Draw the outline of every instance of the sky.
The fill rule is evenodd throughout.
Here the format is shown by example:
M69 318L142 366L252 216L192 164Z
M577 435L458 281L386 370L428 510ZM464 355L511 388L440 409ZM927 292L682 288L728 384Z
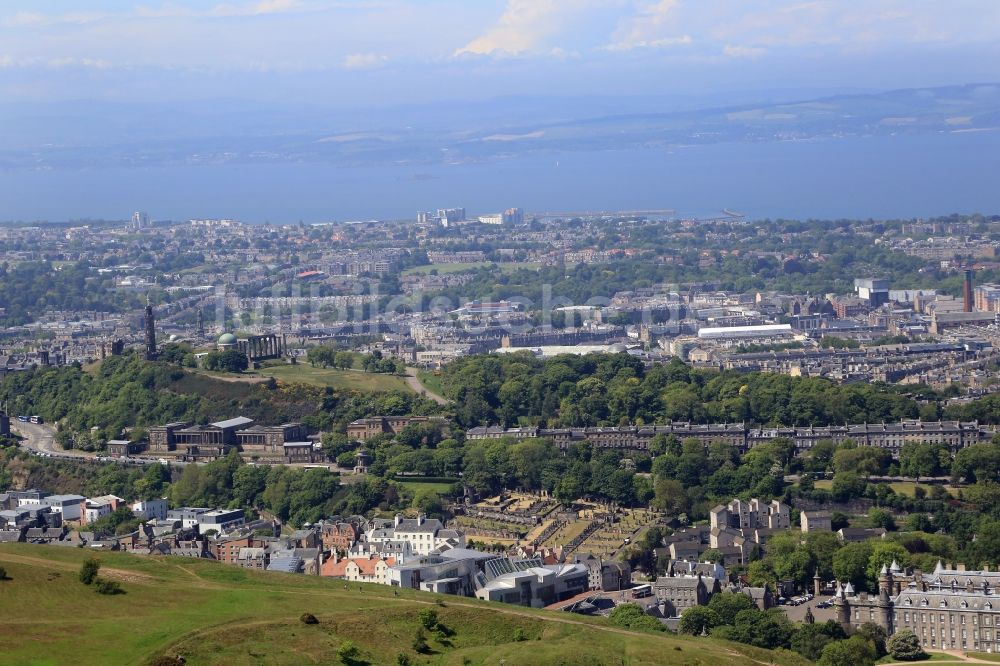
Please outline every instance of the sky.
M0 5L0 103L81 100L167 102L225 98L359 107L502 97L507 95L688 94L757 88L882 89L996 80L1000 65L1000 3L996 0L551 0L87 0L4 0Z

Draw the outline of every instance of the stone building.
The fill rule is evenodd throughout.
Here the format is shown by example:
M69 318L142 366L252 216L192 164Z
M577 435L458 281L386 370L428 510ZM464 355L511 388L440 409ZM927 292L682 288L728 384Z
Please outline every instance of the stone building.
M993 603L1000 578L1000 572L983 571L965 571L963 565L947 570L941 562L929 576L917 570L907 575L894 561L890 567L883 566L879 578L879 591L877 595L856 593L850 583L837 589L834 604L839 622L847 629L856 629L866 622L872 622L883 628L889 636L903 629L908 629L916 635L925 649L964 650L993 653L1000 652L1000 637L997 633L1000 626L1000 603Z
M318 444L308 441L303 442L284 442L282 446L284 461L288 463L318 463L326 460L326 456Z
M829 532L832 528L832 513L828 511L802 511L800 515L800 521L801 531L805 533L826 531Z
M756 498L746 501L736 498L727 505L719 505L710 510L710 523L713 528L724 528L745 529L760 528L780 530L788 529L790 525L790 510L788 506L777 500L766 503Z
M662 576L657 578L653 586L654 594L661 608L661 612L664 617L679 617L685 609L693 606L706 605L712 595L720 591L720 582L713 577L705 577L700 572L695 575L669 576Z
M324 549L330 551L338 551L344 553L348 552L358 537L359 533L358 527L354 523L348 522L325 522L320 525L320 533Z
M591 590L610 591L623 590L631 585L631 570L628 563L616 560L606 560L591 553L575 555L571 563L585 565L588 571L588 582Z
M253 425L237 432L236 436L240 452L263 455L283 455L282 445L286 442L304 442L308 436L308 429L302 423L287 423L276 426Z
M254 423L252 419L241 417L235 418L206 425L195 425L174 430L174 436L177 449L181 452L184 458L193 460L200 459L212 460L223 457L231 450L238 446L237 432L250 427Z
M409 425L418 424L424 424L433 425L439 428L444 427L446 420L440 417L412 416L374 416L353 421L347 426L346 433L348 438L353 441L366 441L370 438L384 434L397 434Z
M234 449L254 457L288 460L289 451L287 445L292 442L300 446L292 448L296 453L294 462L314 462L318 455L313 451L312 442L308 441L308 429L302 423L287 423L275 426L259 425L247 418L239 417L206 425L193 425L188 422L178 422L150 427L148 433L150 452L163 452L176 451L185 459L212 459L224 456Z
M779 439L791 440L797 452L811 449L819 441L832 441L838 444L850 439L859 445L888 449L895 458L907 443L943 444L953 452L973 444L989 442L995 430L977 422L904 420L896 423L869 423L839 426L770 428L754 428L742 423L702 424L675 422L663 425L573 428L556 428L479 426L466 430L468 440L543 438L549 439L563 451L573 443L586 441L598 448L648 451L654 437L661 435L682 440L693 439L705 444L722 441L743 451ZM363 419L357 423L360 430Z
M148 430L149 451L162 452L172 451L176 449L176 440L175 433L179 430L189 427L191 422L175 422L160 426L152 426Z

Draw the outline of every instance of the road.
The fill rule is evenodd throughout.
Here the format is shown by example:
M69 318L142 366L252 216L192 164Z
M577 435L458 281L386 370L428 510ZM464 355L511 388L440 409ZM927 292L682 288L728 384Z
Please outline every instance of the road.
M111 458L101 458L95 453L70 449L66 450L61 448L54 440L55 428L47 424L34 424L12 419L11 424L11 430L23 437L22 447L35 455L84 462L98 462L111 461ZM114 460L120 464L139 466L159 463L157 459L141 457L131 457ZM175 462L171 464L182 466L188 463L180 462Z
M12 419L11 424L11 429L23 437L22 443L25 448L37 454L45 454L53 457L66 458L94 458L95 454L71 449L67 450L62 449L54 440L55 428L47 424L34 424Z
M417 377L417 370L408 366L406 370L405 380L409 387L418 394L434 401L440 405L448 404L448 400L442 396L430 391L421 383Z

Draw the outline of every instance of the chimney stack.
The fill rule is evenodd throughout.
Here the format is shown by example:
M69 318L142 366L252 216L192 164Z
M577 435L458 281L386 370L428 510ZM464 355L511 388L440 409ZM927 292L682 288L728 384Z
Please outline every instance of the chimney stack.
M155 325L155 315L151 304L147 301L144 318L145 338L145 356L146 360L155 360L157 356Z
M965 312L973 312L973 289L972 285L973 277L973 271L968 269L964 272L963 295L963 304Z

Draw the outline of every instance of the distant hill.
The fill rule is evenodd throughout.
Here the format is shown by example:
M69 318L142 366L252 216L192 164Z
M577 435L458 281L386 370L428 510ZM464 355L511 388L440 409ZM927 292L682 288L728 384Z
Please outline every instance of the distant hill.
M6 629L0 633L0 664L149 664L159 657L183 657L186 664L339 664L337 651L345 641L354 641L362 654L355 664L397 664L401 653L415 664L673 664L736 665L760 663L796 665L808 663L792 653L765 651L710 639L630 632L614 627L604 620L403 590L397 598L388 586L350 584L312 577L249 571L213 562L174 558L146 558L116 553L99 553L102 576L121 582L126 595L101 596L77 580L81 562L93 552L22 544L0 544L0 562L10 580L0 581L0 608ZM428 631L429 654L420 655L412 649L420 609L433 608L451 635L443 641ZM304 613L314 614L319 624L307 625L299 620Z
M0 133L9 146L0 152L0 168L23 169L210 164L324 163L353 166L474 162L523 156L531 153L677 147L716 143L794 141L920 133L953 133L1000 130L1000 83L978 84L819 96L806 91L794 98L786 94L767 102L748 102L744 97L701 99L700 106L679 97L506 98L436 106L431 110L419 107L377 109L368 114L267 106L247 115L245 106L229 101L170 110L139 105L117 105L112 112L98 103L81 103L67 116L65 110L14 105L2 107L6 122Z

